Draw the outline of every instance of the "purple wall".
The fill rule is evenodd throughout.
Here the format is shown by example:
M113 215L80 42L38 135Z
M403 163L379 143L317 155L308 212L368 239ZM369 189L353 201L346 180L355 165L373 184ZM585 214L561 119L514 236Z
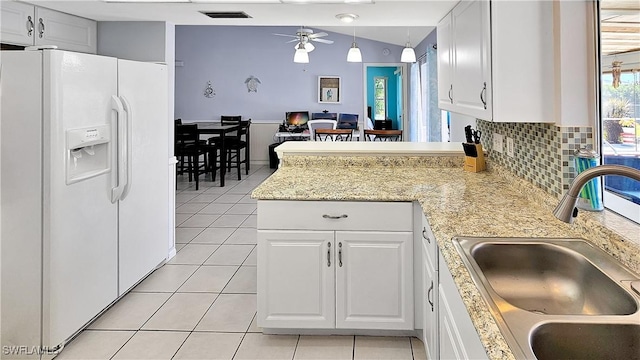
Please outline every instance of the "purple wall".
M332 45L314 43L316 49L310 53L310 62L306 64L293 63L294 43L286 43L290 38L272 35L274 33L295 34L297 27L194 26L176 26L176 61L183 61L183 66L176 67L175 117L185 120L210 120L219 119L220 115L231 115L240 114L245 118L251 118L255 121L266 120L283 121L285 111L308 110L312 112L319 112L326 109L331 112L357 113L364 119L363 67L361 63L347 63L346 54L353 40L353 36L331 33L325 38L335 41ZM402 46L356 38L365 63L399 63ZM341 76L342 104L318 104L317 99L317 78L321 75ZM245 81L251 74L261 81L257 92L248 92ZM206 98L203 94L208 80L217 94L213 98ZM392 50L388 56L383 55L384 47Z

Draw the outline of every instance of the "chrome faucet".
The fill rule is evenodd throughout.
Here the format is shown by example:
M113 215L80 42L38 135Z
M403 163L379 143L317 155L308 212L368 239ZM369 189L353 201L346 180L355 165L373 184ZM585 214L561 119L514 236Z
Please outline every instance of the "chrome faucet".
M602 165L590 168L576 176L571 184L569 189L553 212L554 216L560 220L569 223L573 223L574 218L578 215L578 210L576 207L577 198L583 186L590 180L596 177L606 175L618 175L627 177L635 180L640 181L640 170L625 166L619 165Z

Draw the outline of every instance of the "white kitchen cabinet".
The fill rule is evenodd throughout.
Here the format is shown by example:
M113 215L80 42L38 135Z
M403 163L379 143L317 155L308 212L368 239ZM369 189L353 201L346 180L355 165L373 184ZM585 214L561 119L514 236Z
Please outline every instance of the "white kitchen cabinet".
M336 327L347 329L396 329L413 330L413 277L412 248L413 238L411 232L336 232L336 252L337 256L336 279Z
M450 13L438 23L437 27L438 61L437 59L438 93L438 105L440 109L454 111L453 98L453 81L454 45L452 36L453 28L453 15Z
M332 246L335 234L330 231L259 231L258 264L258 310L260 327L318 328L335 328L335 281Z
M460 2L438 25L438 94L439 108L481 119L499 122L554 122L554 73L553 2L541 1L503 1L473 0Z
M423 336L422 340L425 346L425 350L427 355L427 359L438 359L438 318L437 314L438 306L438 272L430 265L426 252L423 253L423 287L424 291L423 312Z
M438 91L439 105L443 109L468 115L483 119L491 119L491 66L490 13L488 0L461 1L446 17L439 22L437 30L439 55L438 60Z
M414 330L412 203L273 201L258 201L258 326L265 328L281 328ZM305 218L301 223L292 218ZM305 215L291 217L292 213ZM388 228L394 231L381 231Z
M38 45L56 45L59 49L89 53L96 53L97 47L97 25L95 21L44 8L17 2L2 2L0 8L1 16L0 35L2 43L25 46Z
M441 254L439 254L439 295L438 311L439 329L439 358L444 359L488 359L487 355L455 284L452 276Z
M554 24L553 1L495 1L491 2L492 48L491 60L492 64L493 122L528 122L533 123L554 122L555 87L554 50Z
M0 39L2 43L25 45L34 45L37 34L35 27L37 22L34 11L34 6L26 3L3 1L0 5L0 13L1 17L0 26Z
M464 113L482 119L491 119L491 71L490 54L491 50L490 33L490 13L488 0L476 0L474 1L462 1L452 10L453 20L453 35L455 50L453 69L453 90L452 94L455 107Z
M419 240L421 247L423 270L422 268L423 282L422 287L423 291L422 308L423 316L422 320L423 336L422 340L425 346L425 350L427 355L427 359L435 359L439 358L438 341L438 271L437 256L438 248L426 217L422 214L421 219L421 227L419 230Z

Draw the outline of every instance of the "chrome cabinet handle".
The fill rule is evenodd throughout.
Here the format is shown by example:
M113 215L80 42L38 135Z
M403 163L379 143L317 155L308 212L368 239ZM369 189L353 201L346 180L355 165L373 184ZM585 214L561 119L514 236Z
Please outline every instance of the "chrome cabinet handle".
M42 38L45 31L45 26L42 18L39 18L39 37Z
M434 304L431 300L431 295L434 286L433 281L431 281L431 285L429 289L428 288L427 299L431 307L431 310L433 313L434 309Z
M337 216L324 214L322 217L326 219L337 219L346 218L349 216L345 214L344 214Z
M451 104L453 104L453 100L452 95L453 86L452 84L450 85L450 89L448 93L448 94Z
M485 99L486 89L486 82L484 82L483 89L481 90L480 97L482 104L483 102L484 108L485 109L487 109L487 104Z
M34 29L34 24L33 20L31 16L28 16L27 23L28 37L31 37Z
M426 227L423 227L422 235L424 239L426 239L430 245L431 241L429 237L428 238L426 231Z
M331 267L331 242L328 242L327 247L328 247L327 254L327 266L330 267Z
M340 241L338 245L339 249L338 255L339 263L339 267L342 267L343 263L342 265L342 244Z

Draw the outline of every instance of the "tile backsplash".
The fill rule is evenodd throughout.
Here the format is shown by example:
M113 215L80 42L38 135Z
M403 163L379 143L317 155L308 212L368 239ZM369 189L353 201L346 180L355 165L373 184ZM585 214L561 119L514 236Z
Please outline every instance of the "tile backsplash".
M573 154L576 149L583 147L593 148L594 143L593 128L589 127L560 127L553 124L539 123L498 123L477 119L477 128L482 131L482 139L483 147L488 150L489 160L505 167L518 176L523 178L559 198L568 188L575 175ZM494 133L503 135L505 149L500 153L492 149ZM508 156L506 152L506 137L514 138L514 157Z

